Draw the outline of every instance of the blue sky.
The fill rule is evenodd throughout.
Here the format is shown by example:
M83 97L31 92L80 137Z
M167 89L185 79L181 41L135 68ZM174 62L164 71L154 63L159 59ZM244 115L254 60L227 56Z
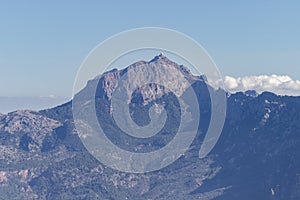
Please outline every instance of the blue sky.
M71 96L73 84L79 66L90 50L99 43L112 35L125 30L138 27L153 26L169 28L182 32L190 36L203 45L215 61L223 75L237 76L269 74L289 75L294 79L300 80L300 1L189 1L177 3L173 1L39 1L8 1L0 1L0 96L45 96L49 95L66 96Z

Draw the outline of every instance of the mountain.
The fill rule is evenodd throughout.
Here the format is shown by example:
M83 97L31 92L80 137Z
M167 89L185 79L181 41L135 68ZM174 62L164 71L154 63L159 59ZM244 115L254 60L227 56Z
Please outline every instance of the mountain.
M162 86L153 84L143 86L136 89L132 95L128 104L131 109L131 116L138 125L147 125L150 119L147 113L152 105L166 101L168 118L166 122L167 134L161 134L159 138L155 137L148 140L133 140L127 135L122 134L112 117L110 106L114 89L118 87L119 82L129 69L137 69L141 66L165 66L180 70L191 83L193 88L196 92L200 113L200 127L195 139L185 154L172 164L161 170L142 174L126 173L114 170L101 163L88 152L80 139L74 124L71 101L57 107L36 112L27 110L13 112L0 116L0 199L86 199L119 200L127 199L134 200L146 199L151 200L177 199L184 200L202 199L231 200L276 200L296 200L300 199L300 97L278 96L268 92L258 94L254 91L236 93L227 95L227 113L224 128L217 144L207 157L199 160L199 150L209 126L211 114L211 105L209 91L205 76L194 76L187 68L172 61L160 54L150 61L139 61L122 70L115 69L98 76L94 79L89 81L84 89L77 94L83 106L91 104L89 90L96 88L95 102L99 122L107 132L107 137L116 142L118 146L129 151L138 152L146 152L156 150L167 144L174 137L179 117L182 113L178 111L178 103L170 91ZM172 86L182 93L182 84ZM133 148L138 144L140 148ZM175 74L166 74L171 77Z

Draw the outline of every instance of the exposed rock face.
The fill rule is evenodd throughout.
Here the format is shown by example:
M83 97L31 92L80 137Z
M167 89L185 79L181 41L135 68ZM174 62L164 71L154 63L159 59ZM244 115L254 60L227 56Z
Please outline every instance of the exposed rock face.
M70 102L58 107L38 112L28 111L18 111L0 116L0 198L7 199L86 199L119 200L127 199L134 200L146 199L151 200L177 199L188 200L198 199L205 200L213 199L222 200L284 199L291 200L300 199L300 134L300 97L282 97L266 92L260 95L253 91L228 95L228 109L225 126L219 142L209 156L202 160L198 159L198 152L210 119L210 103L204 77L193 76L188 69L171 61L162 54L147 62L142 60L128 67L134 69L140 66L162 65L181 70L187 79L191 81L199 99L201 109L201 116L199 133L188 151L176 162L160 171L144 174L129 174L115 171L105 166L92 157L85 149L74 128ZM103 108L101 116L102 123L112 130L117 130L109 115L109 105L112 93L128 68L121 70L112 70L90 81L87 86L79 95L83 95L89 87L97 82L98 88L96 98ZM132 101L138 104L140 110L147 108L148 103L159 98L169 91L157 85L146 85L137 89L132 96ZM118 144L127 144L126 137L117 137L113 131L109 133L118 139ZM170 139L166 137L155 142L152 147L158 147ZM142 125L148 118L137 115ZM182 86L178 85L174 87L180 91ZM145 145L145 150L151 146Z
M103 90L103 94L99 93L109 99L112 97L112 93L119 84L123 84L128 90L133 88L137 85L142 85L142 88L138 88L144 100L147 99L146 103L154 100L161 97L161 96L170 91L166 91L167 88L172 88L180 96L185 90L189 85L184 85L184 82L178 82L179 76L185 77L186 79L190 81L189 84L192 84L194 80L200 77L193 76L189 69L170 60L162 54L160 54L148 62L144 61L140 61L133 64L124 69L120 70L114 69L101 75L102 76L97 76L94 80L90 81L90 84L93 85L95 81L100 81L101 85L100 84L99 90ZM145 78L153 81L157 80L161 80L162 85L157 85L153 84L149 85L143 85ZM130 82L119 81L124 74L130 78ZM129 90L128 95L132 94ZM89 88L89 83L86 87Z
M7 132L12 134L16 132L21 132L28 133L39 132L46 133L62 125L61 123L55 120L51 119L39 114L39 113L32 111L27 110L23 111L17 111L10 113L6 115L2 115L1 119L0 130L2 132Z
M44 148L45 150L46 143L51 140L54 136L52 131L63 125L60 122L46 117L35 112L26 110L24 111L16 111L8 114L1 117L0 132L2 132L2 137L6 137L7 140L3 141L7 145L11 145L26 151L40 151Z

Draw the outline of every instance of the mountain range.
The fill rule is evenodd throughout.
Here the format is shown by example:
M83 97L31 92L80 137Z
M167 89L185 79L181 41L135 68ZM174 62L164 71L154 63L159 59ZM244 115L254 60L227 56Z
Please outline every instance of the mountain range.
M160 148L165 145L173 138L180 113L176 109L178 104L170 92L166 89L157 85L148 85L137 89L128 104L131 109L132 118L137 124L146 125L149 121L148 111L153 103L168 102L169 113L166 127L171 130L160 137L142 141L131 141L128 136L122 135L113 119L110 108L112 93L117 86L121 78L128 70L137 68L141 65L157 66L164 65L181 71L187 79L192 80L192 86L197 96L201 118L197 135L188 150L176 161L170 165L158 171L140 174L121 172L108 167L93 157L85 147L80 138L74 124L71 101L56 107L39 111L23 110L0 115L0 199L65 199L138 200L142 199L153 200L175 199L182 200L191 200L195 199L208 200L212 199L219 200L300 200L300 97L279 96L269 92L258 93L254 91L240 92L233 94L228 93L226 97L227 103L227 113L223 130L219 140L211 152L204 159L199 159L199 149L209 126L211 114L211 104L209 96L209 87L204 76L194 76L187 68L172 61L160 54L150 61L140 61L120 70L115 69L104 73L89 81L84 89L77 94L84 97L82 104L89 104L88 90L96 84L95 105L99 122L107 132L107 137L117 143L120 147L129 151L152 151ZM173 86L180 91L181 84ZM133 148L138 144L140 149Z

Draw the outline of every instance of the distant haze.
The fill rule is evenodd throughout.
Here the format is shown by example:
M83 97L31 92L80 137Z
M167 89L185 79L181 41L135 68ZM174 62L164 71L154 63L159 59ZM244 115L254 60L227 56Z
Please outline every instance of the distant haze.
M58 105L62 104L69 100L67 97L58 97L54 96L42 97L1 97L0 95L0 112L2 113L6 113L11 112L17 110L25 110L29 109L30 110L35 110L37 111L43 109L54 107Z

